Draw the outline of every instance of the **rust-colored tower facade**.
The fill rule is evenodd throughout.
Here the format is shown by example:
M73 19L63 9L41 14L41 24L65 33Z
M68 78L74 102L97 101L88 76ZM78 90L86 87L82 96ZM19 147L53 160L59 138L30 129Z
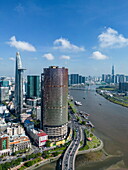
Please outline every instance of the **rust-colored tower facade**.
M49 140L53 141L57 141L62 140L66 137L67 133L68 113L68 103L67 99L68 95L68 69L63 67L61 68L60 68L56 66L52 66L44 69L44 72L41 77L42 78L41 83L42 105L41 118L42 116L42 127L44 131L48 134L49 138Z

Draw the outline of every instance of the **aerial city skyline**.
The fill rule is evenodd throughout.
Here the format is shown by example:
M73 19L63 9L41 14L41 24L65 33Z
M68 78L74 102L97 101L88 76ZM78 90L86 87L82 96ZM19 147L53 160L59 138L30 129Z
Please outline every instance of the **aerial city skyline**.
M64 0L1 0L0 3L0 170L7 170L11 169L20 170L26 169L51 170L83 170L87 169L94 170L102 170L119 169L124 170L128 169L128 147L127 143L128 139L127 131L128 127L128 31L128 1L126 0Z
M78 152L82 154L87 151L90 152L101 151L104 146L103 141L93 133L94 129L96 130L95 125L89 119L90 114L85 111L86 107L83 108L84 102L88 102L88 95L92 93L93 97L99 95L114 103L127 107L128 105L127 101L128 89L128 75L116 74L114 64L111 68L111 74L102 74L102 77L90 76L86 77L79 74L68 74L68 68L56 66L49 66L48 68L44 68L40 75L28 75L26 80L24 76L24 68L22 64L22 59L19 52L16 52L15 67L15 78L2 76L0 80L0 154L2 166L11 166L6 164L7 161L17 153L22 159L22 154L26 152L24 160L28 159L26 154L32 155L37 152L37 157L41 157L46 159L49 157L62 154L60 160L61 163L57 164L62 170L67 169L75 169L75 159ZM81 92L86 97L82 97L82 100L78 101L71 95L73 91L77 94ZM67 149L64 153L60 150L63 148ZM98 103L98 106L103 107L101 103ZM100 102L96 100L93 104ZM52 150L55 154L51 155ZM23 164L27 167L29 165ZM57 148L58 152L55 152Z

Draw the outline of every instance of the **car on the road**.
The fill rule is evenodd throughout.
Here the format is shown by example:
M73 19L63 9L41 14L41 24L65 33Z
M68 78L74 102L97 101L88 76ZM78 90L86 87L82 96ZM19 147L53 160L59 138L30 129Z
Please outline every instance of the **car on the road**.
M4 159L1 161L6 161L8 159Z

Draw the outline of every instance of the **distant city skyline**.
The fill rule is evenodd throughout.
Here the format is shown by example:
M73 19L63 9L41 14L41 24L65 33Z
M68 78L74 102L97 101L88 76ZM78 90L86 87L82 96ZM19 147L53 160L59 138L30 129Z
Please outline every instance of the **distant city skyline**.
M68 1L60 0L51 1L39 0L35 1L15 0L11 1L7 0L0 2L0 21L1 19L0 28L0 76L14 76L15 53L19 51L22 57L22 61L25 68L27 68L25 75L35 74L36 75L40 75L43 69L52 65L57 65L60 67L67 67L70 74L77 73L87 76L90 75L99 76L103 73L106 74L111 72L112 64L115 68L115 73L124 74L128 74L127 64L128 60L128 33L127 26L128 24L127 19L128 15L127 11L128 5L128 0L117 1L111 0L105 1L107 0L99 0L95 1L91 0L86 1L82 0L66 0Z

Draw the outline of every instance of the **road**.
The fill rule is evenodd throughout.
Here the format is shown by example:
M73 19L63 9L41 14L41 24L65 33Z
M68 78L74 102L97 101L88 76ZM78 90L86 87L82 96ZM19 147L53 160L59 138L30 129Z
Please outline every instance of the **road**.
M75 168L75 160L76 154L80 146L80 142L82 137L82 130L81 126L79 126L74 115L70 115L72 116L72 120L71 124L72 126L72 130L73 128L75 132L73 133L77 133L74 136L72 141L66 151L63 157L62 164L62 170L74 170Z

